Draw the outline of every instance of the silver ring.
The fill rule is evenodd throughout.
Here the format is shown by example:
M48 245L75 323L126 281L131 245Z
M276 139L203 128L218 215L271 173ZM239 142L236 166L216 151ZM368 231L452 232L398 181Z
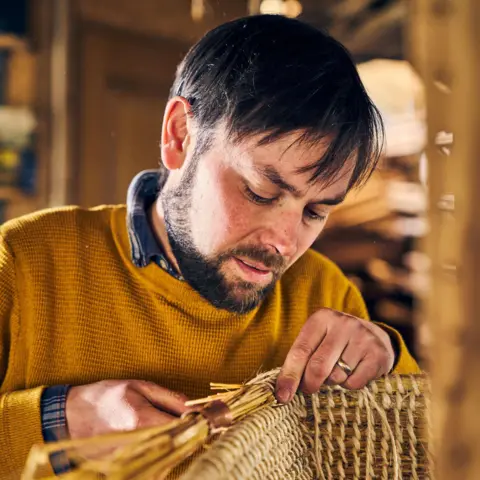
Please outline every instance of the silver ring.
M346 375L349 376L353 373L353 369L346 363L340 359L336 362L336 365L342 370L343 370Z

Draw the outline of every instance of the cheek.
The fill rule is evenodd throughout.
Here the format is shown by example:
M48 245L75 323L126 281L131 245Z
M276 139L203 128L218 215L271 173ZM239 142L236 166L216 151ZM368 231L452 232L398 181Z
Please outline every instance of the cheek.
M249 225L247 209L236 185L224 178L223 172L204 169L197 177L196 185L192 193L192 203L191 218L192 232L196 246L203 254L208 255L233 247L244 234Z

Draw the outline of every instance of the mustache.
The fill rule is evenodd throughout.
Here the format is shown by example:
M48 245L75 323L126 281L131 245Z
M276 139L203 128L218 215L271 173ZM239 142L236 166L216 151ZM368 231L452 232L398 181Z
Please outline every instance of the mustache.
M226 259L233 256L242 256L261 263L273 271L280 272L286 268L287 262L285 258L280 255L276 255L267 250L258 247L248 246L243 246L231 250L222 256L222 260Z

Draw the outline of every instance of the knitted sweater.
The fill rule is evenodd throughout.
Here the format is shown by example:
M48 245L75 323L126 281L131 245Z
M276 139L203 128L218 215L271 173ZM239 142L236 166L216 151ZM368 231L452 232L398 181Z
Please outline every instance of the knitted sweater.
M314 251L309 251L286 272L270 295L254 311L239 315L216 309L184 282L177 280L153 263L144 268L136 268L131 261L124 206L104 206L88 210L72 207L43 211L3 224L0 232L0 478L19 477L31 445L42 442L39 406L43 387L57 384L84 384L107 379L145 379L194 398L209 394L209 382L240 383L258 372L282 365L288 351L306 319L319 308L326 307L346 312L361 318L368 318L364 303L358 291L333 263ZM401 348L395 371L401 373L418 372L418 366L408 352L400 336L393 330L389 330Z

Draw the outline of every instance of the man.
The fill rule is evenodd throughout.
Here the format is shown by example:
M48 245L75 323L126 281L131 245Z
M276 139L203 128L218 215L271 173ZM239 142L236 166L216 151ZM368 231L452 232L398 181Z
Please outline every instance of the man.
M308 393L317 391L322 383L341 384L353 390L388 372L418 372L418 367L395 330L370 322L360 293L330 261L309 249L333 208L343 200L348 191L369 178L380 152L381 120L363 88L350 57L336 41L312 27L278 16L260 16L241 19L215 28L191 49L179 68L164 115L161 139L162 171L143 172L131 183L126 206L103 206L89 210L73 207L43 211L5 224L1 230L0 267L0 452L0 477L19 474L31 445L64 437L77 438L164 423L185 411L184 399L208 394L209 381L240 383L260 371L283 365L275 390L279 402L288 402L298 388ZM61 458L52 459L57 473L68 467Z

